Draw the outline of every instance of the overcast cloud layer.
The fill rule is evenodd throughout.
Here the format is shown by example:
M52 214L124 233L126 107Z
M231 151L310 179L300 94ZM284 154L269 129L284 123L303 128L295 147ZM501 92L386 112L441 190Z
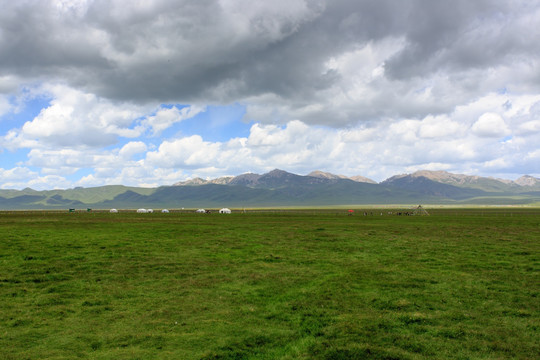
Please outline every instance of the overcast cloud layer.
M114 184L145 186L165 185L197 176L210 178L278 168L301 174L317 169L345 175L362 175L380 181L394 174L430 169L513 179L524 174L540 177L540 2L524 0L377 0L289 0L285 1L211 0L192 1L0 0L0 188L60 188Z

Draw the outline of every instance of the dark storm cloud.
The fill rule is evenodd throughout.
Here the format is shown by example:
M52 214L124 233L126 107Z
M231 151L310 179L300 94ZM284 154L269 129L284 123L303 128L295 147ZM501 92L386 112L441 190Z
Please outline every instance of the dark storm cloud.
M529 10L535 9L519 2L505 1L417 1L408 11L409 20L404 30L409 45L387 63L388 75L398 78L408 78L414 76L423 76L430 72L452 70L456 71L493 66L528 55L539 56L540 47L534 39L533 33L537 31L527 18Z
M159 1L134 3L127 1L36 1L3 1L0 17L0 75L16 75L25 81L45 80L61 81L111 99L138 102L214 103L239 101L267 94L274 94L292 114L305 121L329 122L333 112L340 125L369 117L418 116L428 113L449 111L464 99L487 90L475 77L482 78L484 69L523 63L533 54L537 60L539 48L535 40L534 7L518 1L400 1L396 0L368 1L351 0L325 1L244 2L207 0L197 1ZM330 96L343 87L351 74L326 67L328 61L387 38L402 39L404 46L384 62L384 81L370 83L365 86L376 95L373 99L332 106ZM434 94L449 92L462 94L441 99L429 98L430 104L414 100L414 91L433 81L430 77L435 75L444 77L447 82L431 84ZM305 118L294 111L317 102L324 109ZM536 59L515 76L527 78L529 73L536 74ZM506 79L499 79L494 86L505 83Z
M60 75L67 68L73 67L81 71L88 66L99 68L107 65L107 61L99 54L99 49L88 42L84 33L86 25L69 16L61 17L53 13L52 5L44 1L24 1L18 2L2 1L2 10L0 14L0 74L17 74L23 77L54 77Z

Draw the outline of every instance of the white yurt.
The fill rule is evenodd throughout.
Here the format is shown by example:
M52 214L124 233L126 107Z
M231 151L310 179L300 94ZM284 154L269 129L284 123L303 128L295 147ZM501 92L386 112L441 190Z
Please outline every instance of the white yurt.
M153 209L147 209L147 213L153 213Z
M143 208L141 208L137 210L137 213L147 213L147 210Z
M204 213L207 211L204 209L200 209L196 210L196 213Z
M169 210L167 209L162 209L161 212L164 213L169 213Z
M219 210L219 213L224 214L231 214L231 210L227 208L223 208Z
M114 209L110 209L110 213L118 213L118 210L113 208Z

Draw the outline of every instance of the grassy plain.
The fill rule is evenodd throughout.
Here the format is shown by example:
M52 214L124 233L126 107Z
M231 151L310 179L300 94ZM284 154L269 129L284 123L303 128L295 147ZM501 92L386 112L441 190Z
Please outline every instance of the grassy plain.
M434 359L531 359L540 357L540 209L431 209L431 216L394 216L383 210L365 210L375 215L362 216L363 210L357 209L354 216L348 216L345 210L253 212L228 215L183 213L155 214L118 213L0 212L0 359Z

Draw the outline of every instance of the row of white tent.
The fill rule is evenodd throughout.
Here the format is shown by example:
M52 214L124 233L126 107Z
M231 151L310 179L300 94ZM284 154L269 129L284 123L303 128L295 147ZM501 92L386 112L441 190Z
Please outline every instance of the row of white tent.
M152 213L154 212L153 209L146 209L142 208L137 210L137 213ZM162 209L161 212L164 213L169 213L169 210L167 209Z
M137 213L152 213L154 212L153 209L147 209L141 208L137 210ZM219 210L219 213L226 214L230 214L231 212L231 210L227 208L223 208ZM195 211L198 213L204 213L208 212L204 209L199 209ZM112 209L110 209L110 213L118 213L118 210L114 208ZM161 212L164 213L169 213L169 210L167 209L162 209Z
M223 208L219 210L219 213L224 214L231 214L231 210L228 208ZM208 211L204 209L199 209L195 211L198 213L205 213Z
M137 213L152 213L154 212L153 209L146 209L142 208L137 210ZM113 213L118 213L118 210L114 208L113 208L108 212ZM169 213L169 210L167 209L162 209L161 212L164 213Z

